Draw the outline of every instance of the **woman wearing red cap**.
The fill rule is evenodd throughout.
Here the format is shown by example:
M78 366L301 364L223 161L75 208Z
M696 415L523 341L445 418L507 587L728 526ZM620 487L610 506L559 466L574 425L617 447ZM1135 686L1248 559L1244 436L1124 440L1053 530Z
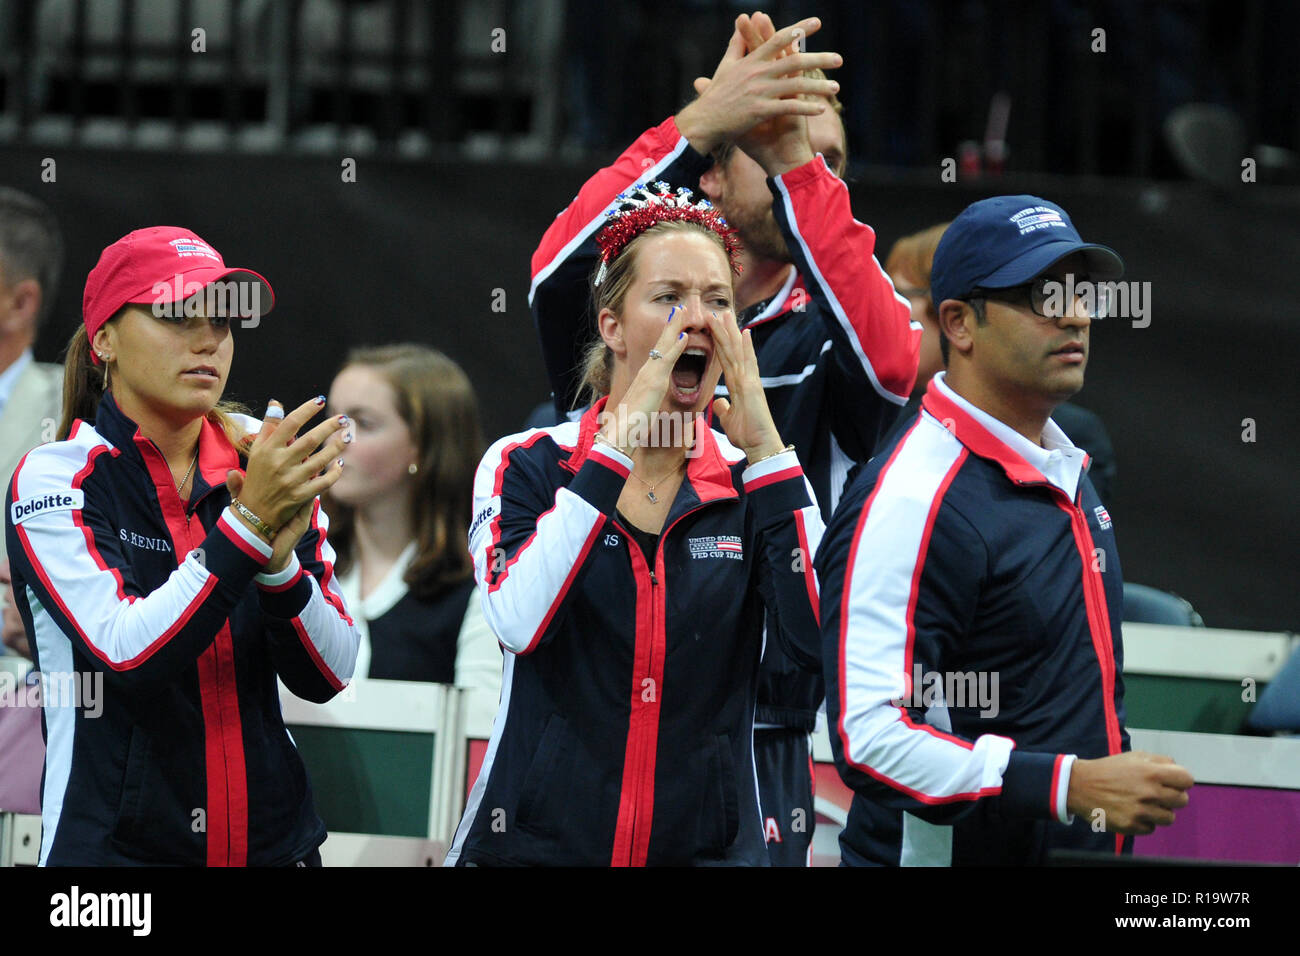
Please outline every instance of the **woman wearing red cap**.
M256 273L226 268L218 252L187 229L159 227L135 231L107 248L87 280L81 327L68 345L60 439L30 451L10 480L6 526L17 601L45 687L46 761L42 797L42 864L313 865L325 836L300 759L280 716L276 677L301 697L325 702L352 676L358 639L333 577L326 519L316 500L340 475L347 420L338 416L297 434L324 405L323 395L286 414L273 402L264 425L220 400L233 360L232 316L254 321L273 304L270 286Z

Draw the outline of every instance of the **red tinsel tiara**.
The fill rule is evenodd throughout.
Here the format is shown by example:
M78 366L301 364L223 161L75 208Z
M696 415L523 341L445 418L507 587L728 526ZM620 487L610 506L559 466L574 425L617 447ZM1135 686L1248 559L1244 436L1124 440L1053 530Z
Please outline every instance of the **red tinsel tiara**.
M680 188L674 194L668 182L658 181L652 184L657 192L653 192L643 183L636 184L627 192L621 193L615 198L619 205L606 211L607 222L597 237L600 253L600 266L594 282L597 287L606 279L608 264L635 238L649 228L661 222L672 221L692 222L711 230L722 239L733 272L738 275L741 271L738 259L740 244L735 231L706 198L692 204L690 189Z

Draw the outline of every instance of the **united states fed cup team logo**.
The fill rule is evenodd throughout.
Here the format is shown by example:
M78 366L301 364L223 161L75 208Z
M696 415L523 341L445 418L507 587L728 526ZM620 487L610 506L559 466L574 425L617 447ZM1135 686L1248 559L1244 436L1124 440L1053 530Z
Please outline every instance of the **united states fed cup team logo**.
M729 535L693 537L688 539L689 548L692 559L718 558L736 560L743 560L743 549L742 540L739 536Z

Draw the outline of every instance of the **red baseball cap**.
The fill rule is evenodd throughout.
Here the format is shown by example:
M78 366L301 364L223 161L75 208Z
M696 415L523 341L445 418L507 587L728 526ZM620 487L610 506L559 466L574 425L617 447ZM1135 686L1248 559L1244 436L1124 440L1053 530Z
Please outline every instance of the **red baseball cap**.
M83 299L83 319L88 336L92 343L96 332L126 304L144 304L171 309L221 280L238 284L219 289L229 314L255 318L270 312L274 304L274 293L266 279L252 270L227 268L220 254L192 231L181 227L157 226L133 231L105 248L87 279ZM100 364L92 349L92 361Z

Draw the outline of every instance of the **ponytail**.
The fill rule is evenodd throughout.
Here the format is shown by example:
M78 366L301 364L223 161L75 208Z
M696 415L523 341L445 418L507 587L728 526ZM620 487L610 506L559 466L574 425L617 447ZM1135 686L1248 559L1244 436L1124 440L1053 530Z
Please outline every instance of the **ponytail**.
M105 369L95 366L91 358L91 345L84 325L78 325L67 346L64 364L62 416L56 435L57 440L66 440L76 419L82 419L93 422L104 386Z
M582 368L584 373L577 401L581 402L583 393L588 394L591 404L610 393L613 364L613 352L600 338L589 344L583 358Z

